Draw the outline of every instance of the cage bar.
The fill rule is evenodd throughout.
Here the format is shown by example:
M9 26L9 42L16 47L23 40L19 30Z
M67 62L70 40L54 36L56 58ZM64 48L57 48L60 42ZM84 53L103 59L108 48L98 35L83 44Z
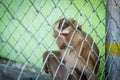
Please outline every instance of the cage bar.
M104 80L119 80L120 78L120 0L107 0L106 11L107 9L106 16L106 62L105 66L106 65L105 69L106 75L106 79Z

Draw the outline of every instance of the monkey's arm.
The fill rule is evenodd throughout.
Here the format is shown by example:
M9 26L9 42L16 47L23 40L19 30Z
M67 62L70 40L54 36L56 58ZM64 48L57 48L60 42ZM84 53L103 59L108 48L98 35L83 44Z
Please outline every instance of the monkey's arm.
M46 51L43 56L43 62L45 62L44 69L46 73L49 73L50 71L50 75L51 74L54 79L55 77L55 80L64 80L66 76L67 72L67 70L64 64L60 64L61 58L61 52L59 51L55 51L49 52L51 51Z
M43 63L45 63L44 68L45 72L48 73L49 73L49 67L50 63L49 58L50 60L51 56L54 56L54 58L57 57L55 58L60 58L61 54L60 53L62 52L58 51L46 51L45 53L44 51L43 58Z

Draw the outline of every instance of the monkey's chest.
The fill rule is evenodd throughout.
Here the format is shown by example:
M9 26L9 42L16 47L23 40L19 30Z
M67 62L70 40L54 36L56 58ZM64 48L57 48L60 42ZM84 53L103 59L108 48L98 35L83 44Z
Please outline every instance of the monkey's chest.
M74 67L76 63L77 57L76 55L71 53L72 54L66 54L65 59L65 65L68 70L70 70Z

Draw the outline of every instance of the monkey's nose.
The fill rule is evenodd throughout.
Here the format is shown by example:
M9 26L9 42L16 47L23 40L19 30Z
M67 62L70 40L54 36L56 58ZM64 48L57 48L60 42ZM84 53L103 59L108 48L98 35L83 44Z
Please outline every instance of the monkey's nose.
M61 42L62 39L61 35L60 37L59 35L58 40L60 40Z

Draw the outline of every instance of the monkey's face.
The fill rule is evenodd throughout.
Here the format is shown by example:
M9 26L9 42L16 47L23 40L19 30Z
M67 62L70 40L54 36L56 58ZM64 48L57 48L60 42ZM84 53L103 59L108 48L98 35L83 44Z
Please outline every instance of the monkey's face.
M65 49L68 45L70 38L71 32L70 28L72 27L68 27L64 29L59 30L61 29L56 29L54 32L54 36L56 40L56 42L59 48L61 49Z
M76 36L77 32L73 33L75 30L73 27L73 24L70 22L66 21L63 21L55 23L54 28L54 36L56 40L56 42L57 44L60 49L67 49L65 48L69 45L67 44L71 44L68 46L74 46L75 43L77 43L75 39L76 38L78 37ZM73 34L73 38L72 36Z

